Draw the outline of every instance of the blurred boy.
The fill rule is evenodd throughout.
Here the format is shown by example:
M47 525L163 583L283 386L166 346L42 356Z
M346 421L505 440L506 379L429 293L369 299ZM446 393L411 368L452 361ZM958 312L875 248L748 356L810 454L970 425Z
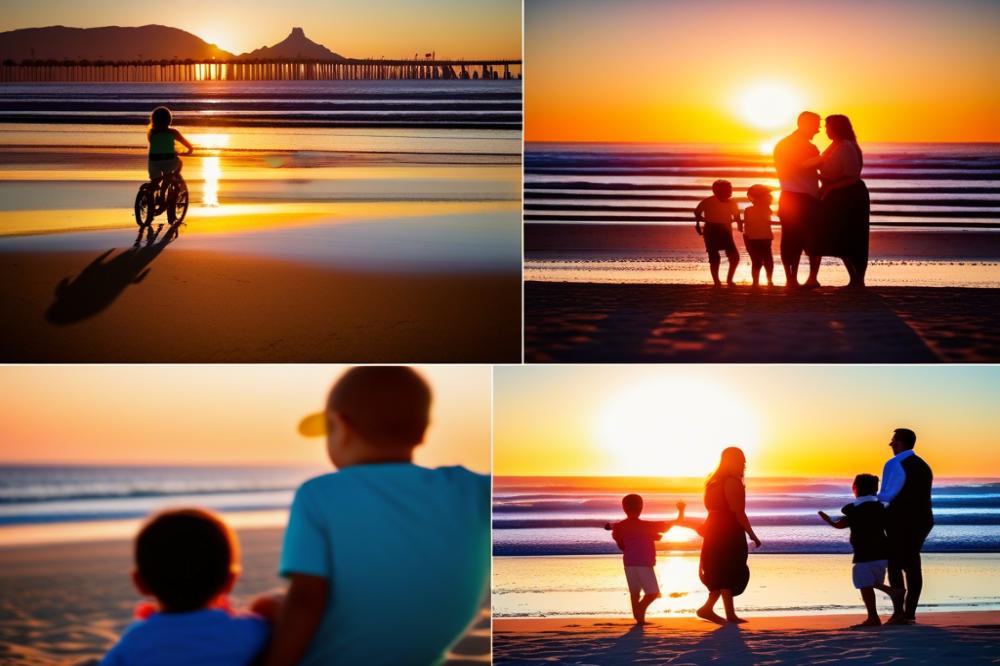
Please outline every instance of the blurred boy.
M439 664L479 611L488 589L490 566L490 479L461 467L425 468L412 464L413 449L422 442L429 420L431 390L421 376L408 367L362 366L347 371L330 390L325 413L305 418L299 429L305 435L326 435L328 456L338 471L308 480L297 490L286 529L279 573L290 580L286 600L278 614L272 644L265 662L269 666L299 664L414 664Z
M645 625L645 615L650 604L661 596L655 572L655 563L656 557L655 542L661 539L664 533L673 526L684 522L685 503L681 502L677 503L678 515L674 521L646 521L639 518L643 508L643 498L637 494L628 494L622 500L622 507L627 517L623 521L606 525L604 529L610 529L616 544L623 553L623 561L626 579L629 590L632 612L637 625Z
M834 521L823 510L817 513L825 522L838 529L850 528L850 540L853 550L853 580L855 587L859 589L867 610L867 620L853 627L881 626L881 622L876 609L874 590L878 589L889 595L893 603L895 613L900 613L904 591L884 586L888 555L888 542L885 532L886 508L877 500L878 477L868 474L858 474L854 480L853 491L857 499L841 509L843 516Z
M154 597L157 604L141 613L144 618L132 624L101 662L102 666L173 666L177 664L188 666L232 666L253 664L264 650L270 631L267 620L257 615L237 615L228 610L226 596L231 590L240 571L239 548L235 535L223 521L209 512L197 509L185 509L162 512L153 517L141 530L135 542L135 569L132 575L134 584L140 593Z
M733 278L739 262L739 254L733 239L731 223L736 222L741 232L743 228L738 205L732 198L732 184L725 180L716 180L712 186L713 196L702 200L697 206L694 213L696 222L695 227L698 234L704 237L705 246L708 254L711 274L715 285L721 286L719 275L720 260L719 251L725 251L728 261L727 285L735 285ZM704 220L704 232L700 225Z

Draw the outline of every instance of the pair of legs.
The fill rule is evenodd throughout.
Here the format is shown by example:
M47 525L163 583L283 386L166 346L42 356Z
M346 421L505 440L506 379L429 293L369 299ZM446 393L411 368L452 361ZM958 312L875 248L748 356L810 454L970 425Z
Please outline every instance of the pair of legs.
M735 285L734 277L739 261L739 255L737 251L733 250L727 250L726 254L728 262L727 285ZM708 253L710 270L713 281L716 286L721 286L719 274L721 261L720 256L718 251L711 251Z
M747 621L736 615L732 590L726 589L711 590L705 603L695 612L699 617L718 624L733 623L743 623ZM725 612L725 618L722 617L715 613L714 607L720 597L722 598Z
M644 625L647 610L651 603L661 596L655 573L655 569L651 566L625 566L625 573L629 591L632 613L637 625Z
M919 549L914 553L908 553L905 557L896 559L890 558L888 570L889 583L892 588L905 589L905 597L902 609L896 608L888 623L893 624L908 624L915 621L915 615L922 589L922 573Z
M781 258L786 278L786 285L790 287L796 287L800 286L811 287L819 287L818 274L821 264L822 256L816 255L808 255L809 269L809 274L806 282L801 285L798 281L798 271L802 252L801 248L797 250L791 249L786 250L785 244L783 239L782 243Z
M774 263L770 240L760 240L748 239L746 242L751 261L752 286L759 286L759 278L762 267L766 271L767 282L769 286L773 286L773 275Z
M893 617L895 617L901 610L903 602L903 592L902 588L894 588L880 583L870 587L865 587L860 589L861 596L866 608L867 614L867 619L863 622L855 626L881 626L881 621L876 606L875 590L877 589L889 595L893 603L894 610Z
M802 253L809 247L815 249L816 242L807 242L808 238L815 234L822 217L822 211L818 199L806 194L791 192L782 192L779 202L779 216L782 232L780 251L781 259L785 273L787 286L791 288L800 286L798 280L798 269ZM819 287L818 274L822 256L807 253L809 258L809 275L803 286L810 287Z

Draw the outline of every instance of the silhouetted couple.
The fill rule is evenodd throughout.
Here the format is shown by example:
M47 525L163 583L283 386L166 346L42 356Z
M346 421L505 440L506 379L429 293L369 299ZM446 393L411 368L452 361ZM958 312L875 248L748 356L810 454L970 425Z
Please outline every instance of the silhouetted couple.
M799 115L797 129L778 143L773 153L781 191L778 214L782 231L780 254L788 287L798 287L798 268L803 251L809 258L809 275L802 287L819 287L818 275L822 256L835 256L843 261L850 278L849 287L863 288L868 261L870 201L868 191L861 177L863 156L850 121L845 115L829 115L825 120L826 132L832 143L822 154L811 141L820 130L820 115L806 111Z
M901 428L894 431L890 444L894 456L884 465L881 491L876 494L878 479L863 473L855 481L856 500L843 508L844 517L834 521L821 512L821 516L836 527L850 528L854 553L853 578L868 610L868 619L859 627L881 624L875 611L874 589L880 589L892 595L894 608L889 624L914 624L922 586L921 549L933 526L931 503L932 472L929 466L913 452L917 436L912 430ZM749 581L747 536L760 548L761 544L746 514L746 493L744 479L746 460L741 448L731 447L723 451L719 465L707 482L704 495L707 518L699 531L703 537L699 571L701 580L708 590L708 599L696 612L699 617L720 624L745 622L736 613L734 599L745 591ZM714 608L720 597L724 602L725 617L718 616ZM859 488L858 479L871 482ZM884 586L887 569L889 586Z

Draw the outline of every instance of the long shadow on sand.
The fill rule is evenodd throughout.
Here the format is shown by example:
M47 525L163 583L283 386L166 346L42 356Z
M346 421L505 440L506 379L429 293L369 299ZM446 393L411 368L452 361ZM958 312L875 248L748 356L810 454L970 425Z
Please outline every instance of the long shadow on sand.
M154 233L151 227L140 231L133 246L108 259L116 249L110 249L100 254L76 276L63 278L55 288L55 300L45 312L45 321L58 326L74 324L94 316L110 306L130 285L140 283L149 273L151 264L178 235L177 225L166 226L160 225Z
M722 289L699 285L633 285L526 282L525 287L525 355L527 362L930 362L981 362L1000 357L1000 289L881 287L859 293L826 288L813 292L740 288Z

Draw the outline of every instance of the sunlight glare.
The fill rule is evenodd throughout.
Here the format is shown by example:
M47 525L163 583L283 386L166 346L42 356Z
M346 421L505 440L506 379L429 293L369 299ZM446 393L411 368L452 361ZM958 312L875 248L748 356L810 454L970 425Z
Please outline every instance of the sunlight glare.
M752 126L760 129L771 130L783 127L792 127L799 112L803 110L801 98L796 92L786 85L771 83L757 83L741 91L737 99L737 108L741 117Z
M756 417L739 397L721 386L694 380L665 378L628 387L617 391L597 413L594 433L598 443L609 456L608 474L647 476L707 476L717 465L721 451L728 446L740 446L752 463L752 453L758 443L759 431Z
M204 181L203 202L203 206L208 207L219 207L218 195L219 181L221 173L220 161L220 157L216 156L204 157L202 160L202 173Z

